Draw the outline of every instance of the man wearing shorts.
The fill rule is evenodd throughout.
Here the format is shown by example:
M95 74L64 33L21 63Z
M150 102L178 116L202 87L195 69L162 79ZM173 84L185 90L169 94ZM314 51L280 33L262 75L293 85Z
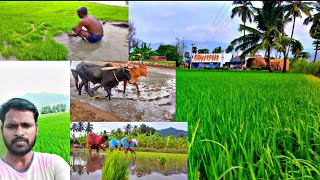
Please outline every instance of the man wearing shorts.
M98 42L102 39L103 35L103 28L100 22L94 17L87 14L88 12L86 7L81 7L77 9L78 16L82 19L81 20L76 27L73 27L72 29L74 33L68 33L69 36L79 36L84 39L90 43L94 43ZM87 31L83 30L82 27L84 27L88 30Z

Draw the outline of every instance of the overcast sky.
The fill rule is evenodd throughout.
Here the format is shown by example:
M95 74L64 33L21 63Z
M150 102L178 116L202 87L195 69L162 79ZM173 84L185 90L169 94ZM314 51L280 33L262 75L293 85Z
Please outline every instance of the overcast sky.
M93 132L98 133L102 132L105 130L108 132L112 132L110 131L114 129L121 128L123 131L124 127L128 124L131 124L132 126L137 125L139 128L141 124L144 124L154 128L157 130L165 129L171 127L175 128L175 129L187 131L188 128L187 123L188 122L91 122L93 125ZM78 133L74 134L77 136L80 134ZM72 124L71 122L70 127Z
M70 62L66 61L62 62L56 61L55 62L51 61L44 62L40 61L0 61L0 80L1 84L0 93L0 104L14 97L21 96L27 93L38 93L42 92L53 93L68 95L70 94Z
M219 1L215 2L197 1L184 1L180 2L168 1L163 2L155 1L129 1L129 19L135 23L136 29L136 37L144 41L153 43L160 42L169 43L174 42L176 37L187 40L206 41L219 41L229 43L236 38L240 37L244 33L238 31L239 26L242 22L238 15L231 20L231 11L234 6L232 5L232 1ZM297 18L293 37L301 41L305 48L312 48L312 38L310 38L308 32L311 25L305 26L302 23L306 16L303 15L303 19ZM291 23L286 26L285 32L291 36L292 23ZM255 7L261 7L263 3L259 2L252 2ZM255 27L254 23L248 26Z

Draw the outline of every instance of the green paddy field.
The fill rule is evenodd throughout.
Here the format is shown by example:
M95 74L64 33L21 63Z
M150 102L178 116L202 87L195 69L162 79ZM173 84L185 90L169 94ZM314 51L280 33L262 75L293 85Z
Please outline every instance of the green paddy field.
M312 179L320 179L320 79L310 75L291 73L274 73L251 71L238 71L186 70L178 69L176 74L177 92L177 105L176 109L178 121L188 121L189 155L188 161L189 179Z
M128 7L111 6L86 2L47 2L36 1L32 2L0 2L0 12L1 16L0 21L0 55L5 59L32 60L66 60L68 52L67 48L53 39L53 36L65 33L70 32L72 27L77 25L80 19L77 15L76 11L79 7L83 6L87 7L89 15L92 15L101 20L109 22L128 22Z

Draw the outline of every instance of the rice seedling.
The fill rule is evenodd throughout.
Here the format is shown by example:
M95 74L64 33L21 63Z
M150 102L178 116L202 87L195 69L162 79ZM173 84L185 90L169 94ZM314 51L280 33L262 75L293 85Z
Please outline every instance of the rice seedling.
M130 160L129 158L126 158L126 156L123 152L115 151L115 152L108 155L105 159L104 165L102 169L102 180L112 180L116 179L123 180L127 180L129 177L129 173L128 171Z
M254 72L240 72L230 71L222 72L206 70L177 70L177 121L188 121L189 130L188 139L189 137L188 179L297 179L320 178L320 82L306 75L293 73L284 74L280 73Z
M8 58L12 56L20 60L66 60L68 52L67 48L57 42L53 38L53 36L64 33L70 32L72 27L77 25L79 19L76 12L77 8L84 6L88 8L88 13L94 16L100 20L104 20L110 22L128 22L128 8L126 7L111 6L86 2L0 2L1 9L0 12L2 18L0 20L0 53L4 58Z

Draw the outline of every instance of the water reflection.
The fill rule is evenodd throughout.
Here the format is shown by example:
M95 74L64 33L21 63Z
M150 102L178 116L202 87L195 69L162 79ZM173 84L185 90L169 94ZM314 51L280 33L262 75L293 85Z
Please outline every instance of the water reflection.
M143 159L136 158L138 159L130 159L129 167L128 169L129 175L129 179L182 179L187 179L187 162L178 162L171 164L161 165L147 158ZM71 179L77 180L86 179L101 179L102 175L102 169L105 161L108 154L100 153L101 154L95 153L89 154L87 150L72 150L71 153L71 160L70 158L71 164Z

